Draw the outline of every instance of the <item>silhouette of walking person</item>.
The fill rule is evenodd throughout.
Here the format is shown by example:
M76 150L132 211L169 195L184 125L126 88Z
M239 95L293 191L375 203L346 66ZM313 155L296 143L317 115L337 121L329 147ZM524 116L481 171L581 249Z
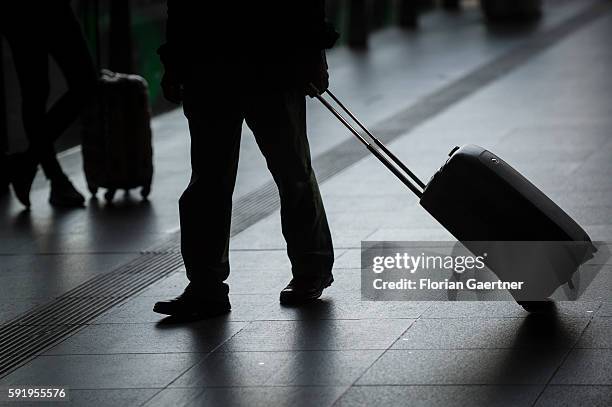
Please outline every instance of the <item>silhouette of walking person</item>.
M85 199L76 189L63 171L57 159L54 144L59 137L78 117L82 109L92 100L96 85L96 72L79 24L68 0L55 1L6 1L0 7L0 33L4 35L11 49L20 85L22 104L22 118L30 146L25 152L14 154L8 158L9 178L17 197L24 206L30 207L30 191L39 163L50 182L51 186L49 201L52 205L67 207L81 207ZM49 76L49 55L55 60L65 78L68 89L51 107L47 107L50 89Z
M282 229L292 267L293 278L279 296L282 304L298 304L318 298L332 282L333 246L324 208L312 167L306 131L305 93L315 96L309 82L322 92L329 85L324 49L332 47L338 35L325 21L324 0L209 2L168 1L167 42L158 50L166 70L161 84L166 98L182 104L190 127L192 173L190 182L180 199L181 248L189 283L183 294L175 299L156 303L153 310L163 314L205 318L229 312L228 286L225 282L230 270L228 258L232 199L237 170L242 123L246 122L252 131L280 193Z

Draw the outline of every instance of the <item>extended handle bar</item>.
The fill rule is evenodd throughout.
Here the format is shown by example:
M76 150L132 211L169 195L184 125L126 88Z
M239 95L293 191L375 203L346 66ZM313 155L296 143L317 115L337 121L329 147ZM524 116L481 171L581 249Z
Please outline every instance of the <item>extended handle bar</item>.
M426 185L403 163L379 140L378 140L332 92L328 90L325 91L338 106L357 124L373 142L375 146L354 127L347 118L346 118L312 85L310 86L316 91L315 96L361 143L365 145L371 153L375 156L414 193L420 198L424 194L420 188L424 189ZM417 184L415 186L411 179Z

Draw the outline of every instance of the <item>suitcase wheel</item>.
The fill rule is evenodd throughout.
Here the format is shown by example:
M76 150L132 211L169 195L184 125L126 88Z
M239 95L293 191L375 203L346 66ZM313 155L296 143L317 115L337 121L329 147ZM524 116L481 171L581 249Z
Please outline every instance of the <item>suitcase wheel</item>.
M149 195L151 191L151 187L150 185L146 185L142 187L140 193L143 200L147 200Z
M104 196L107 202L112 202L113 198L114 198L116 191L115 189L108 189L105 194Z

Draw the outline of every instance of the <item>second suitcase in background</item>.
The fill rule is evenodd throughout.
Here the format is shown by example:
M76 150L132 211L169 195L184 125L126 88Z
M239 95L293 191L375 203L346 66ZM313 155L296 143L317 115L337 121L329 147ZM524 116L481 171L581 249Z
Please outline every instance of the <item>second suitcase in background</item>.
M150 192L153 173L153 163L152 134L150 125L151 111L149 103L147 82L141 76L116 73L106 70L102 70L99 84L97 105L88 118L84 134L82 147L84 171L89 190L95 196L99 188L107 188L105 198L110 202L118 189L128 190L140 187L142 197L146 199Z

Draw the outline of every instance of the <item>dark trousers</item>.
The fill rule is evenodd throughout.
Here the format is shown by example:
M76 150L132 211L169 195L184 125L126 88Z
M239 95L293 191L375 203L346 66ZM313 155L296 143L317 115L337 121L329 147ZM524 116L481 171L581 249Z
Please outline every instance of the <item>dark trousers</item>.
M55 155L54 144L59 137L78 117L83 108L94 99L96 80L95 68L79 24L68 2L59 2L52 7L46 7L42 10L31 10L31 13L41 13L32 21L24 20L23 11L16 14L11 22L7 22L3 31L11 48L20 85L22 101L22 113L25 131L30 144L29 149L40 162L47 177L52 178L63 174ZM68 89L51 107L47 108L50 90L49 75L49 55L54 59L62 72Z
M215 89L214 84L201 87L187 83L185 87L184 111L189 123L191 138L192 177L189 185L179 200L180 210L182 253L191 287L195 287L211 300L226 298L229 288L224 282L229 274L228 256L231 218L232 198L237 172L241 131L244 120L251 129L280 193L282 232L286 241L294 278L317 278L330 275L334 259L332 241L316 178L312 168L306 132L306 113L304 92L296 87L283 89L256 89L234 84L226 88Z

